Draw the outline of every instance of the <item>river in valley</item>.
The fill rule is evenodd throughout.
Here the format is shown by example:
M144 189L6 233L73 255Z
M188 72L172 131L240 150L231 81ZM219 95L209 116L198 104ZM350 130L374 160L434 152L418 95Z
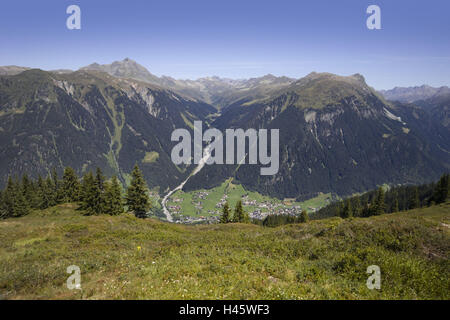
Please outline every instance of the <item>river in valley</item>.
M164 197L162 201L162 203L163 211L166 217L167 221L172 222L173 222L173 218L170 212L167 208L167 202L170 196L176 192L176 191L181 190L190 178L200 172L205 165L207 160L208 160L211 155L211 147L209 144L203 151L203 156L201 160L199 162L197 166L189 176L179 185L175 188L169 191Z

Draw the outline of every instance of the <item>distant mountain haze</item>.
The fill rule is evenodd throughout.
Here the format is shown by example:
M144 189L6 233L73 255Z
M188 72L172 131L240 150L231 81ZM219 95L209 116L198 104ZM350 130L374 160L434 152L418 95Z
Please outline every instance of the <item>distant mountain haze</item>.
M166 76L158 77L152 74L144 67L129 58L127 58L122 61L116 61L111 64L101 65L94 63L88 66L81 68L81 70L94 70L106 72L113 76L133 79L146 82L168 88L191 97L213 105L219 109L241 99L245 99L250 100L263 97L276 90L295 81L295 79L284 77L276 77L270 74L262 77L242 80L235 80L217 77L207 77L194 80L179 80Z
M159 78L151 73L144 67L129 58L126 58L122 61L116 61L110 64L104 64L102 65L95 63L89 65L80 69L81 70L87 70L102 71L107 73L113 76L123 78L129 78L137 80L155 84L159 84Z
M450 88L446 86L436 88L426 85L411 87L396 87L390 90L380 90L380 92L386 99L394 101L407 102L409 103L421 100L424 100L439 96L446 94L450 94Z
M26 67L12 66L0 66L0 75L15 75L27 70L31 69Z
M397 87L391 90L380 91L383 96L388 100L397 101L414 104L426 110L439 122L443 125L448 128L450 127L450 88L446 86L436 88L425 85L418 87L411 87L405 88Z

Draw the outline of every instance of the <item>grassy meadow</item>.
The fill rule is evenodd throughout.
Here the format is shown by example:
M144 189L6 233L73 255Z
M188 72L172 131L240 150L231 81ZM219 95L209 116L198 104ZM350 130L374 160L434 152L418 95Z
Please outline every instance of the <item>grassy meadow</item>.
M25 217L0 220L0 295L5 299L450 299L450 203L441 205L399 213L363 218L346 219L334 218L272 228L246 224L204 225L183 225L171 224L152 219L138 219L129 213L116 216L83 216L75 204L66 204L33 213ZM366 270L369 265L378 265L381 269L381 290L369 290L366 285L367 275ZM81 270L81 290L68 290L66 267L77 264Z

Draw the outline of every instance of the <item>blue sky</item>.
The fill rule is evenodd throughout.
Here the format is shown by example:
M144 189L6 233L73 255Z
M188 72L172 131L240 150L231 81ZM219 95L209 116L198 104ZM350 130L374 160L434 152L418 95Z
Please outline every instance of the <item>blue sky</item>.
M137 1L69 0L9 1L3 0L0 4L0 65L17 65L50 69L66 68L77 69L93 62L108 63L128 57L143 65L156 75L168 75L178 78L195 78L214 75L233 78L257 77L269 73L299 78L312 71L329 72L345 75L359 73L365 76L368 84L378 89L426 84L435 86L450 85L450 0L423 1L411 0L326 0L279 0L275 1L253 0L183 0ZM66 25L66 7L75 3L81 7L82 30L67 30ZM367 30L366 25L366 9L371 3L381 7L381 30Z

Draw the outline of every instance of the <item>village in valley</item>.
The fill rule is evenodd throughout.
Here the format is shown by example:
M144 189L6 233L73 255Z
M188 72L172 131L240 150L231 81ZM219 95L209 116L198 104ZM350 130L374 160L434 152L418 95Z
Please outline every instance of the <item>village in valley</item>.
M187 192L179 191L172 195L167 202L167 208L173 217L175 222L188 224L205 223L214 223L219 222L224 204L228 202L232 211L237 201L241 200L245 211L249 214L250 218L262 220L269 215L280 215L299 216L302 210L306 210L309 213L313 213L331 201L331 195L326 195L322 194L315 198L304 202L298 202L293 199L286 199L282 200L263 196L255 192L246 191L241 185L234 185L229 181L220 186L209 190L203 190Z

